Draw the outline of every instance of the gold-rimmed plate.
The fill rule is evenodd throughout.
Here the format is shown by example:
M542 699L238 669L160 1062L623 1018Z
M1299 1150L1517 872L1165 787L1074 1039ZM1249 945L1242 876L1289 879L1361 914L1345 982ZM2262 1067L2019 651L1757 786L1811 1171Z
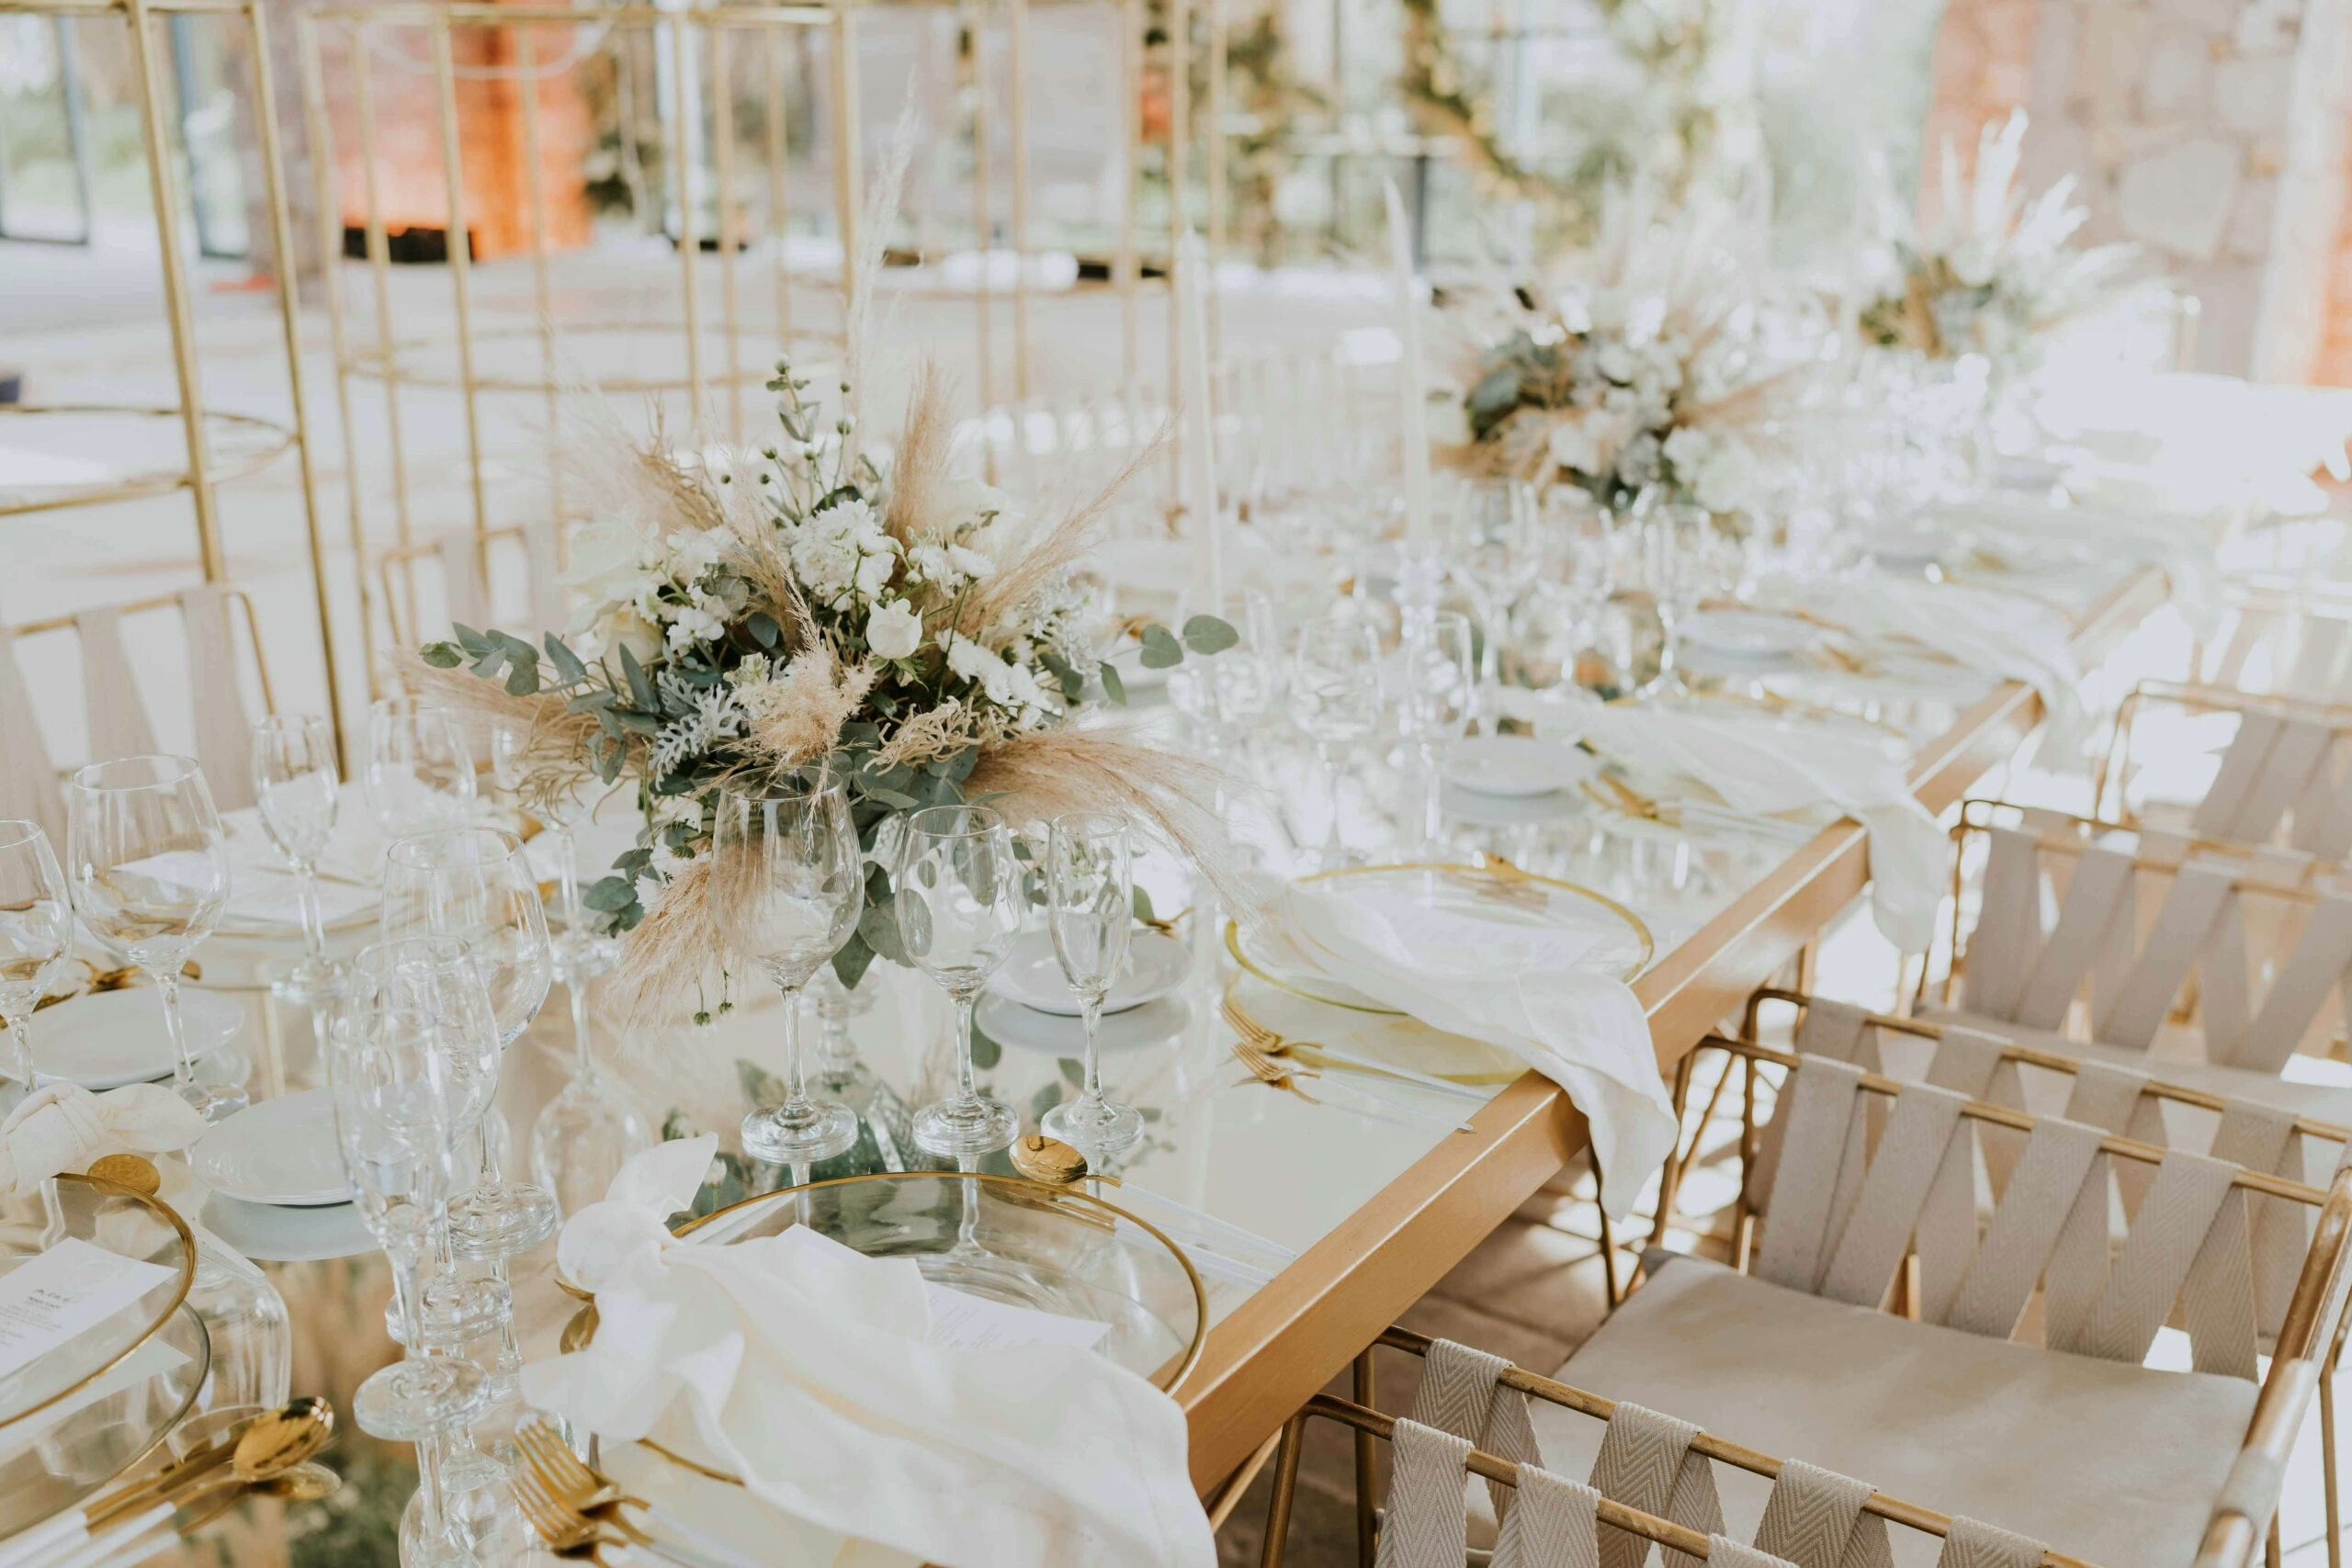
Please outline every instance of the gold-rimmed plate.
M1594 963L1629 983L1647 967L1656 951L1652 934L1637 914L1611 898L1578 885L1531 874L1508 865L1419 863L1338 869L1299 879L1320 885L1344 880L1366 891L1405 897L1447 912L1516 927L1544 927L1597 934L1600 940L1592 950ZM1401 1017L1404 1013L1326 974L1269 921L1245 931L1237 920L1227 922L1226 946L1244 971L1277 989L1308 1000L1374 1016Z

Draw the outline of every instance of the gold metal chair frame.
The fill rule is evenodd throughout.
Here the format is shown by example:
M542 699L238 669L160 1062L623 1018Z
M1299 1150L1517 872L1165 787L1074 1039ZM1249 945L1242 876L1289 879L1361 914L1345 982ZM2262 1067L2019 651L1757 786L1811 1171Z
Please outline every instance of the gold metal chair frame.
M375 564L376 588L381 597L385 621L395 647L410 649L424 639L413 569L418 562L436 559L440 548L438 541L428 541L389 549L379 556ZM474 536L481 552L496 542L522 542L527 536L525 527L515 525L484 530ZM556 547L558 558L562 559L566 542L565 532L558 527ZM534 629L561 631L560 627Z
M2252 693L2199 683L2149 680L2137 682L2120 703L2108 746L2093 768L2093 818L2111 810L2118 826L2141 828L2125 795L2126 778L2131 762L2132 721L2136 712L2153 704L2164 704L2193 713L2232 713L2269 716L2327 724L2339 741L2352 738L2352 701L2334 704L2284 694ZM2199 837L2190 840L2195 848L2245 853L2262 847ZM2110 807L2108 786L2110 778L2116 785Z
M204 581L221 582L230 577L215 486L254 471L290 446L299 466L314 609L322 659L328 716L340 748L345 739L311 446L306 418L292 231L266 18L261 0L0 0L0 15L44 16L67 19L114 17L123 19L138 87L136 96L178 401L172 408L80 406L80 412L112 412L175 417L181 425L187 462L177 472L90 489L36 504L0 506L0 517L187 491L195 517L198 563ZM275 288L291 408L288 424L209 410L204 400L191 288L182 234L185 170L172 148L167 120L165 74L152 30L157 17L213 17L243 28L252 73L252 116L273 252L280 260ZM214 464L207 426L225 422L277 431L283 438L266 452L221 467Z
M2327 1190L2244 1168L2233 1177L2233 1186L2246 1192L2299 1202L2319 1211L2319 1220L2275 1345L2271 1366L2261 1382L2240 1456L2282 1466L2314 1396L2319 1407L2324 1473L2324 1498L2331 1568L2342 1568L2342 1517L2335 1468L2336 1442L2333 1380L2352 1315L2352 1167L2338 1171ZM1741 1128L1736 1146L1741 1168L1730 1247L1732 1267L1745 1274L1753 1255L1757 1205L1752 1185L1761 1131L1756 1113L1756 1075L1760 1065L1796 1069L1799 1056L1746 1039L1712 1032L1678 1065L1673 1095L1678 1117L1688 1101L1693 1057L1712 1046L1736 1061L1741 1074ZM2278 1568L2281 1551L2275 1515L2266 1520L2223 1508L2211 1521L2195 1568L2245 1568L2261 1543L2270 1568ZM1649 1245L1659 1246L1668 1228L1679 1179L1698 1159L1715 1102L1713 1098L1688 1152L1669 1151ZM2038 1119L2031 1113L1973 1099L1961 1109L1962 1117L2028 1132ZM2161 1164L2167 1150L2112 1134L2100 1141L2104 1154L2144 1165ZM2147 1092L2178 1102L2218 1111L2220 1098L2188 1087L2151 1083ZM2078 1064L2026 1046L2005 1049L2004 1059L2070 1073ZM1766 987L1750 996L1745 1026L1752 1036L1757 1012L1767 1001L1810 1002L1804 994ZM2296 1132L2338 1141L2352 1140L2352 1128L2298 1117ZM1927 1038L1941 1036L1935 1025L1871 1014L1870 1021ZM1861 1090L1886 1097L1901 1092L1902 1083L1881 1075L1863 1074ZM1915 1294L1899 1291L1906 1315L1917 1314ZM1732 1076L1726 1069L1714 1092L1718 1098Z

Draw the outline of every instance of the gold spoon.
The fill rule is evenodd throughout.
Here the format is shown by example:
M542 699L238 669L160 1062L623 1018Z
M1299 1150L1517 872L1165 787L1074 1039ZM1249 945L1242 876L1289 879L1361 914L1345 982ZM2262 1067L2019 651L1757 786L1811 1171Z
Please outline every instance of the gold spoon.
M275 1479L310 1460L334 1438L335 1419L333 1404L322 1399L306 1395L256 1416L233 1442L220 1443L132 1490L88 1510L86 1528L94 1533L135 1510L149 1506L175 1506L191 1497L214 1489L213 1484L195 1484L225 1464L231 1468L232 1479L248 1484Z
M271 1497L295 1503L315 1501L334 1495L343 1484L336 1472L319 1463L305 1462L282 1474L224 1495L177 1529L183 1539L191 1539L249 1497Z

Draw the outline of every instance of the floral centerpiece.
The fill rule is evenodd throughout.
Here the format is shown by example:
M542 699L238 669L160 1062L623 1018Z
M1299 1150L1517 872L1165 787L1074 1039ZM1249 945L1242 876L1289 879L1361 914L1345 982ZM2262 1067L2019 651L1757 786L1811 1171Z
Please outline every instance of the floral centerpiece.
M529 637L462 626L407 661L406 681L447 705L526 730L517 787L526 810L585 795L626 792L643 816L638 840L582 897L624 940L618 986L632 1012L658 1012L688 1000L707 1013L720 939L705 905L714 803L721 788L748 788L820 761L839 768L868 855L891 820L924 807L990 795L1018 822L1084 807L1124 810L1216 871L1215 770L1109 727L1079 722L1089 708L1124 701L1115 669L1094 660L1088 595L1073 569L1091 547L1104 497L1057 517L1033 516L1001 490L948 473L949 412L933 378L919 375L905 428L887 462L861 451L849 383L836 404L811 398L809 380L781 360L774 380L781 440L754 453L633 442L609 421L571 447L602 502L603 517L575 536L570 581L584 598L569 628ZM854 986L875 956L900 957L888 872L872 864L862 922L834 962L837 975ZM1230 645L1236 634L1221 621L1198 616L1179 636L1157 626L1145 630L1144 663L1159 668Z
M2071 244L2089 213L2071 201L2075 183L2069 175L2028 203L2019 189L2019 164L2028 118L2021 110L1981 133L1973 176L1963 179L1955 145L1944 142L1940 168L1940 214L1935 225L1893 241L1893 280L1859 312L1863 341L1942 361L1975 353L2004 376L2031 370L2052 329L2112 299L2120 275L2138 253L2126 243L2084 248Z
M1645 212L1625 205L1613 214L1601 241L1575 275L1546 286L1520 286L1466 311L1472 344L1463 410L1471 467L1538 483L1572 482L1609 507L1623 509L1644 493L1697 504L1718 515L1746 513L1762 499L1764 418L1781 406L1804 362L1777 353L1756 302L1706 219L1653 228Z

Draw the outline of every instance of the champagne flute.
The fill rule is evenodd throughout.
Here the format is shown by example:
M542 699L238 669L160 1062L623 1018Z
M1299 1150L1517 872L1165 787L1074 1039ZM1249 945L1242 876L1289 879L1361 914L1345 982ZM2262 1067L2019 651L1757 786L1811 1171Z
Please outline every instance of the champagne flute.
M1080 1002L1084 1030L1083 1087L1079 1099L1052 1106L1041 1118L1041 1130L1047 1135L1096 1155L1118 1154L1139 1141L1145 1126L1138 1110L1106 1099L1101 1082L1098 1040L1104 999L1125 965L1134 918L1132 853L1126 818L1115 813L1080 811L1058 816L1050 823L1045 883L1050 936L1064 976Z
M288 999L315 1001L330 996L346 971L326 954L324 924L319 902L317 866L335 826L340 788L339 767L332 731L325 719L312 716L272 716L253 726L250 751L256 810L267 837L294 872L306 956L278 977L272 987Z
M1419 753L1425 784L1419 842L1424 852L1435 849L1442 838L1442 778L1445 754L1476 719L1478 685L1471 623L1458 612L1442 611L1407 619L1396 662L1399 722L1404 737Z
M467 819L477 787L473 760L453 715L413 697L378 699L369 708L363 792L372 816L387 838L397 839L456 825Z
M398 839L388 852L379 934L386 941L429 934L462 939L488 993L500 1048L511 1046L543 1006L552 977L552 955L537 882L514 835L488 828L454 828ZM504 1182L500 1174L495 1111L487 1096L478 1123L481 1140L479 1184L458 1200L452 1224L460 1248L472 1257L503 1259L551 1235L559 1219L551 1195L539 1187Z
M0 1013L6 1017L12 1047L11 1077L19 1099L34 1088L34 1066L28 1021L66 956L73 940L73 917L70 890L43 829L26 819L0 819Z
M781 1105L755 1109L741 1124L743 1148L755 1157L795 1168L795 1183L805 1179L801 1168L850 1149L857 1137L857 1117L846 1105L809 1096L801 1043L800 993L820 968L831 959L854 930L864 903L864 863L841 780L820 769L754 793L721 792L718 798L708 894L713 919L730 946L776 987L782 995L788 1096Z
M921 1108L913 1120L911 1136L919 1147L943 1157L973 1157L1009 1146L1019 1132L1019 1117L1010 1106L978 1090L972 1060L972 1017L978 997L1009 953L1022 925L1021 875L1010 831L999 812L983 806L950 805L922 808L904 819L893 883L898 931L906 957L945 991L956 1009L957 1089L944 1100Z
M1292 716L1313 745L1329 808L1325 836L1316 852L1318 863L1328 870L1344 861L1340 831L1340 770L1349 751L1374 733L1381 713L1378 639L1373 627L1358 615L1341 610L1307 622L1299 628L1289 682Z
M1704 597L1718 544L1713 516L1703 508L1686 502L1659 502L1647 507L1641 524L1645 570L1661 625L1660 663L1655 685L1668 692L1683 685L1679 645L1680 630Z
M181 971L195 948L212 932L227 902L231 880L226 839L200 768L185 756L150 755L91 764L74 773L69 789L68 871L75 910L95 935L126 953L157 985L175 1055L174 1090L209 1122L219 1122L250 1102L243 1088L197 1080L178 1003Z

